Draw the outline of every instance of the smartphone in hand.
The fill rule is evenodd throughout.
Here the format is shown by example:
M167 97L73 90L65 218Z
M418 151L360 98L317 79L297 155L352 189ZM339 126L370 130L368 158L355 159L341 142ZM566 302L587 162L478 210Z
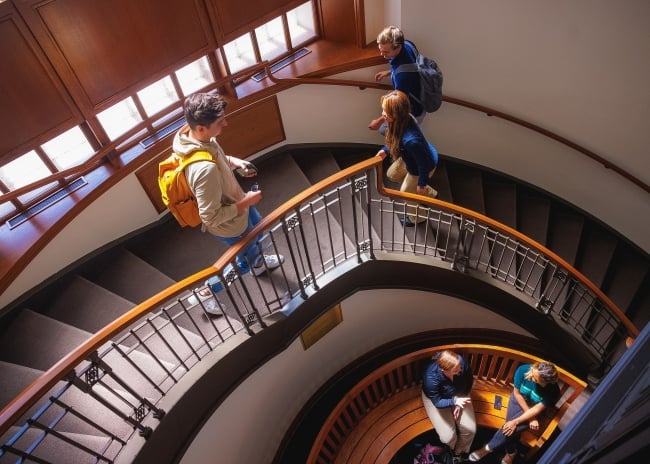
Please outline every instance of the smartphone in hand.
M245 165L246 166L235 169L235 172L242 177L252 177L256 175L257 175L258 171L257 169L251 162L245 161Z

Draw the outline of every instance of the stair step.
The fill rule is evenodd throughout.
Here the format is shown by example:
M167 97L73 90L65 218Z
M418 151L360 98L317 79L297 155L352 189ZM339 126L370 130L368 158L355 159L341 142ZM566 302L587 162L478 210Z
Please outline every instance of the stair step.
M632 250L630 246L620 243L614 257L610 265L610 272L602 287L603 290L616 305L632 319L633 314L628 314L628 312L635 312L634 305L640 292L644 291L647 284L643 283L650 277L650 263L640 257L637 251ZM644 313L647 317L639 327L643 327L647 323L650 316L650 308L646 307Z
M228 247L222 242L208 232L202 232L201 227L181 227L169 213L166 218L155 226L131 239L123 246L128 250L168 276L175 281L180 281L186 277L210 266L223 254Z
M485 202L483 193L484 191L481 171L475 168L458 164L448 164L447 170L453 198L455 204L472 210L485 215Z
M517 210L518 230L539 243L546 246L548 239L548 233L551 205L549 199L527 193L522 193L518 198Z
M291 198L309 187L311 184L305 174L300 168L290 153L282 153L262 162L257 165L259 172L254 181L258 183L263 194L263 199L256 207L260 212L264 216L268 214ZM253 182L249 178L248 182Z
M491 179L484 180L485 210L485 214L489 217L494 219L510 227L517 228L517 190L516 185L512 183L508 183Z
M94 268L85 270L82 275L89 280L130 301L137 304L141 302L172 285L175 281L165 274L124 248L119 247L106 253L96 261Z
M602 285L610 265L617 246L618 240L601 228L597 227L586 227L583 234L578 257L575 267L598 287Z
M575 264L582 234L585 218L562 208L556 208L551 211L551 218L549 230L549 241L548 248L561 257L571 265Z
M91 333L49 317L29 309L23 309L6 328L0 339L0 356L4 361L46 371L71 351L90 337Z
M294 160L312 185L340 171L340 167L332 153L329 149L313 149L305 151L298 151L292 155Z
M13 363L0 361L0 379L2 379L2 387L0 390L0 410L2 409L27 387L43 373L44 371Z
M92 333L96 332L134 307L133 303L78 275L74 275L69 281L67 285L63 286L58 294L54 296L50 307L37 309L41 313L52 318Z
M447 171L447 161L440 156L438 165L429 183L434 188L438 191L438 195L437 199L453 203L454 200Z
M64 462L62 459L69 463L78 463L95 462L93 455L72 445L64 440L53 435L47 434L37 448L32 452L32 456L42 459L42 462ZM105 454L101 451L109 445L109 439L105 437L96 436L84 434L64 433L65 438L81 445L97 453L110 457L110 454ZM13 447L22 450L29 448L32 443L41 437L42 432L34 428L29 428ZM11 427L7 434L3 437L3 443L12 436L19 431L18 427ZM8 452L3 458L12 459L12 462L19 462L16 454Z

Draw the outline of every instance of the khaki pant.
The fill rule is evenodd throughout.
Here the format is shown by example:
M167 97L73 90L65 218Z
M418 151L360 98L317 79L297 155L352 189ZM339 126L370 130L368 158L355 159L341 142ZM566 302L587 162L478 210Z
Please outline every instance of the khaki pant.
M406 174L401 184L400 191L411 193L417 193L418 176L407 173ZM419 215L416 218L417 210L417 204L413 203L407 203L407 214L410 221L414 223L424 222L426 218ZM438 193L435 189L428 185L426 185L426 195L432 198L436 198ZM428 175L429 179L431 178L435 171L435 167Z
M461 453L469 453L471 445L475 435L477 426L473 406L471 402L464 406L457 422L453 416L453 407L438 409L426 395L422 392L422 400L426 411L441 441L449 446L454 452L457 455Z

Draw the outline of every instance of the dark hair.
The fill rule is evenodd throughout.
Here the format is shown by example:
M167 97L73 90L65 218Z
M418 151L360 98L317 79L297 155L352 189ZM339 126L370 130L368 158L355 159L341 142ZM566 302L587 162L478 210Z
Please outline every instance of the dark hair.
M202 93L196 93L186 98L184 105L184 114L188 125L193 129L199 125L208 126L225 114L227 103L220 94Z

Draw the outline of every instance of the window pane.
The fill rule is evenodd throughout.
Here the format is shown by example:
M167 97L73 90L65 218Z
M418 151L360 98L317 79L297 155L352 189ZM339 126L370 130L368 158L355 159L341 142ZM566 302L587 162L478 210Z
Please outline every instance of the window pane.
M92 147L80 128L76 126L42 145L41 147L59 170L64 170L82 163L91 157L94 153Z
M248 67L256 64L254 52L250 35L248 33L224 45L224 49L231 73L235 73Z
M288 50L285 39L281 16L261 26L255 29L256 37L262 60L268 60L270 61Z
M130 97L101 112L97 116L108 136L111 140L115 140L119 136L126 132L138 123L143 121L131 97Z
M42 161L35 151L30 152L1 167L0 168L0 177L10 190L14 190L53 174Z
M310 1L292 10L287 13L287 19L292 45L292 47L296 47L301 43L315 36L315 30L312 6L312 2Z
M148 116L152 116L166 107L179 100L179 98L174 88L171 78L168 76L137 92L137 94Z
M176 76L184 95L187 96L214 82L214 77L211 71L207 57L204 56L198 60L191 63L176 71Z

